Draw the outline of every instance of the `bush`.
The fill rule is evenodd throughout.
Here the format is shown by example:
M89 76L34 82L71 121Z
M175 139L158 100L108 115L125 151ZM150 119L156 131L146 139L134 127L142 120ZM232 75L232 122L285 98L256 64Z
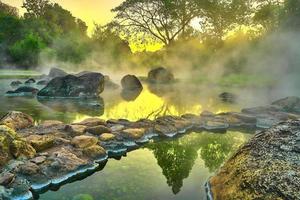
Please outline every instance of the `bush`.
M33 34L27 34L23 40L18 41L9 48L9 52L11 57L14 61L17 64L26 68L33 67L37 66L39 58L39 55L42 49L45 48L45 44L43 42L40 37Z

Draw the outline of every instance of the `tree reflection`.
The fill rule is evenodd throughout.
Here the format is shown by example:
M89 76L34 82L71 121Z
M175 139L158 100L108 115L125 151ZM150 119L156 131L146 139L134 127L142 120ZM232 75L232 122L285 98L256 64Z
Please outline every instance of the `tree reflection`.
M199 147L191 145L191 146L186 145L182 145L179 141L172 141L168 142L161 142L157 144L149 145L149 149L153 150L154 155L157 160L158 165L162 168L162 172L164 176L165 176L167 180L167 184L171 187L174 194L179 193L181 188L183 185L183 179L188 177L197 157L197 152Z
M147 145L147 149L148 148L153 151L154 156L157 160L158 165L161 167L163 175L167 178L167 184L171 187L174 194L179 193L183 185L183 179L188 178L198 156L198 151L201 158L204 162L206 168L211 172L213 172L217 170L231 154L231 152L235 151L246 139L242 133L232 132L220 135L221 134L213 134L204 132L202 133L192 133L174 141L166 141Z

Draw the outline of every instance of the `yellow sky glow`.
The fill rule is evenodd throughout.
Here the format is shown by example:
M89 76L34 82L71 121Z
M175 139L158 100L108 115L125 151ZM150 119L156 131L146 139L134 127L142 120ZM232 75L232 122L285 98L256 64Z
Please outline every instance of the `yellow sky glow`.
M114 15L111 11L111 9L119 5L124 0L51 0L51 2L54 2L59 4L64 8L70 11L76 17L81 19L86 22L86 23L89 27L89 33L91 33L94 27L94 22L102 25L107 23L111 21L114 16ZM24 13L24 9L21 8L22 4L23 4L23 0L3 0L1 1L8 4L18 8L21 14Z

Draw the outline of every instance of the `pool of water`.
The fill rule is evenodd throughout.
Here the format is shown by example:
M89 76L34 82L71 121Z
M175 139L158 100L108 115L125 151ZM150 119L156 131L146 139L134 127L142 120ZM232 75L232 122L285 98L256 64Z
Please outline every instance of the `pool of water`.
M177 139L147 144L144 148L131 152L120 160L109 159L105 167L91 176L79 181L65 185L57 191L50 191L39 196L41 200L120 200L193 200L206 199L206 195L204 185L208 179L237 148L252 136L239 132L228 132L225 134L219 134L204 132L202 133L192 133Z
M218 89L212 90L205 89L196 84L177 84L157 87L145 84L142 92L129 99L122 94L121 90L106 89L101 95L101 98L88 100L72 100L68 99L52 100L38 100L37 98L23 97L4 97L6 91L15 89L10 86L11 82L17 79L0 79L0 116L11 110L15 110L24 112L34 117L35 121L39 121L53 119L63 121L67 123L82 120L89 117L99 117L105 119L119 119L138 120L142 118L154 119L156 117L166 115L180 115L188 113L199 114L204 110L208 110L213 112L236 111L240 110L240 106L238 105L224 103L218 100L218 94L224 91ZM32 87L41 88L33 83Z

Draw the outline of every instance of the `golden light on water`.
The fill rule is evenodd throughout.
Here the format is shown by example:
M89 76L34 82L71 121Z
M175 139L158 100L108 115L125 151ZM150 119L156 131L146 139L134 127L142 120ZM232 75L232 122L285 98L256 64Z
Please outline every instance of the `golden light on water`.
M100 118L105 120L112 119L126 119L132 121L136 121L140 119L154 119L161 116L168 115L180 116L188 113L198 115L205 110L207 110L215 113L219 113L231 111L235 111L239 108L234 107L234 105L221 103L218 100L211 98L206 102L197 101L193 102L189 102L187 101L176 92L173 94L167 95L163 97L158 96L150 91L147 86L144 86L144 89L138 97L133 101L126 101L121 99L113 101L108 99L104 100L104 102L111 102L109 103L105 104L104 113ZM74 122L78 122L90 117L92 116L80 114L76 114ZM179 98L182 101L178 101Z

